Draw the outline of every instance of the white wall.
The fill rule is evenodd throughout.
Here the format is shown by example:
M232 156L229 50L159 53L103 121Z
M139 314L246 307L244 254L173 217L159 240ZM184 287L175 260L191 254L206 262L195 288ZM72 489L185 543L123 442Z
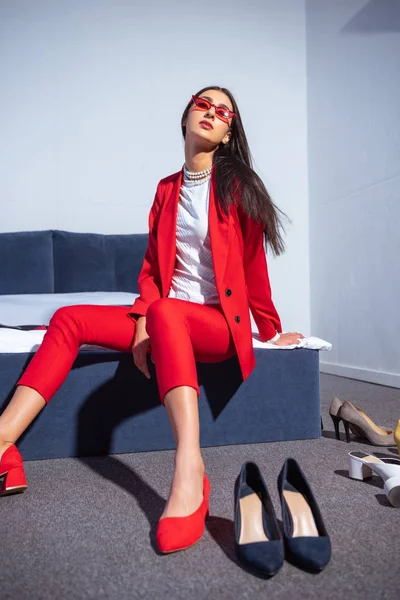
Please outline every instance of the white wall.
M104 0L5 0L0 3L0 130L0 196L1 208L0 231L30 230L52 228L87 232L122 233L147 231L147 215L159 179L180 169L184 160L179 118L191 94L206 85L216 84L229 87L237 98L256 167L277 204L291 217L293 224L288 230L288 253L270 265L274 297L285 328L310 332L305 57L305 0L255 0L201 5L193 0L158 1Z
M400 45L400 3L395 0L306 0L308 101L311 299L312 330L333 343L333 351L321 357L323 371L400 387L400 303Z

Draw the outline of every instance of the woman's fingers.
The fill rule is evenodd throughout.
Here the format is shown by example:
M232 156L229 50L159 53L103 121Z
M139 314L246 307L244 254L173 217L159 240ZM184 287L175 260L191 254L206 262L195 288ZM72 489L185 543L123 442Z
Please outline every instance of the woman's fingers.
M150 379L150 374L147 363L146 358L146 354L143 355L145 356L139 356L135 362L136 365L139 370L149 379Z
M147 363L147 358L146 360L147 353L146 348L140 344L133 348L132 349L133 358L136 366L149 380L150 378L150 374Z
M137 368L150 380L150 373L148 368L147 359L147 353L150 352L150 337L139 330L136 334L132 348L132 353L134 362Z
M303 340L304 336L304 335L298 332L290 332L282 334L281 333L280 338L273 344L280 346L287 346L299 343L302 338Z
M290 338L299 339L303 339L304 337L304 335L299 332L291 332L285 335L292 337Z

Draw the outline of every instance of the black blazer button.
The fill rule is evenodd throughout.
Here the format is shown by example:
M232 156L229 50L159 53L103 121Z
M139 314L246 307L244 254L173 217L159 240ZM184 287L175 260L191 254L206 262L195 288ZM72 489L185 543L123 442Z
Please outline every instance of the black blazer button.
M240 316L235 316L235 321L236 323L240 323Z
M225 295L227 296L231 296L232 292L232 290L228 288L225 290Z

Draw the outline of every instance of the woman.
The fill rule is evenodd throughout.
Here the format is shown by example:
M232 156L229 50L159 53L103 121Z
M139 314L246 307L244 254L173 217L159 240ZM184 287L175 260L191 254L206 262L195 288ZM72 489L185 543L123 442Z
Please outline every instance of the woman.
M135 365L148 377L147 355L151 352L156 371L161 401L166 408L176 442L175 469L168 501L158 525L157 538L160 551L169 552L189 547L201 537L208 508L209 483L205 474L199 439L198 386L195 361L218 362L237 354L244 381L255 366L249 307L254 317L262 340L270 340L279 345L290 345L303 336L298 333L281 334L280 320L272 301L263 241L264 236L276 255L283 251L279 215L262 182L251 168L250 153L236 102L228 89L212 86L202 90L192 97L183 114L181 124L185 145L185 164L182 170L160 181L149 217L149 242L139 279L140 295L128 312L125 307L77 306L59 309L53 316L42 344L18 383L14 396L0 418L0 475L4 474L2 496L27 489L22 460L14 444L64 381L82 344L90 343L120 351L132 351Z

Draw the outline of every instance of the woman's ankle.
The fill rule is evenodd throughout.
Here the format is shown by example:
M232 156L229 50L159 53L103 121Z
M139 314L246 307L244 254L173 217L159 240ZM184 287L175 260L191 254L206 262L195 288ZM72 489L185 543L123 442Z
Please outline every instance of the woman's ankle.
M11 442L4 440L0 435L0 460L4 453L9 447L13 445L13 442Z
M195 452L197 451L190 452L183 450L178 449L176 453L174 462L175 464L175 469L184 470L188 469L192 471L204 472L205 468L204 461L200 452Z

